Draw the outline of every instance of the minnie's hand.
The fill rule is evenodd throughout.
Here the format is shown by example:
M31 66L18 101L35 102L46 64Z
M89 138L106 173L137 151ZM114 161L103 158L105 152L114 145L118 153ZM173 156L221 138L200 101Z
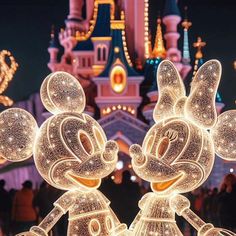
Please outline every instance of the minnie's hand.
M236 234L228 230L220 228L213 228L209 230L204 234L200 234L203 236L236 236Z

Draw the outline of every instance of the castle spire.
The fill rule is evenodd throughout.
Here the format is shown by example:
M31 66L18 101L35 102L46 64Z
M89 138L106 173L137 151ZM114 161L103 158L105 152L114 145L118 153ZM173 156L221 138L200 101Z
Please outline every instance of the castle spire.
M157 23L157 27L155 41L154 47L152 53L152 57L155 58L159 57L160 58L165 58L166 56L166 51L164 45L162 33L161 20L160 16L159 18L158 16Z
M53 24L51 28L51 33L50 35L51 39L49 43L48 51L50 55L50 60L48 64L48 67L53 71L55 71L55 65L57 62L57 58L59 50L59 46L57 38L55 36L55 29Z
M196 42L192 45L197 49L197 51L195 55L195 62L194 66L193 77L194 77L197 71L204 62L203 57L202 48L206 46L206 42L203 42L201 38L202 37L198 37ZM217 113L220 114L222 110L225 105L223 102L220 94L218 90L215 98L216 106Z
M182 26L184 30L184 34L183 47L183 55L182 60L183 64L188 64L190 63L190 59L189 44L188 35L188 31L192 24L189 20L188 22L187 13L187 7L185 7L185 18L183 22L182 21Z
M197 49L197 51L195 55L195 61L194 66L193 77L194 77L198 69L203 63L203 59L202 59L203 57L202 48L206 46L206 42L203 42L201 38L202 37L198 37L196 42L193 43L193 47Z
M178 46L178 40L180 36L179 32L178 31L178 25L181 20L181 18L178 6L176 0L165 0L165 6L163 14L163 23L164 23L166 27L166 31L164 35L164 37L166 41L167 59L172 60L170 61L174 62L178 69L180 71L182 67L181 62L181 51L179 51Z

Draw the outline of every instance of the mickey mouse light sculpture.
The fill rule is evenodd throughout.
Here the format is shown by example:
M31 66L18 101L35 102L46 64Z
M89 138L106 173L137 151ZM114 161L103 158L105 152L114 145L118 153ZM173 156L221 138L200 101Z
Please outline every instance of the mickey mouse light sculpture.
M69 222L67 236L99 236L104 236L123 235L126 230L126 225L120 223L118 219L109 206L110 202L102 193L97 190L101 182L102 178L110 174L115 168L118 156L118 145L113 141L107 141L105 134L101 127L93 118L88 115L83 113L85 106L85 97L84 92L80 84L74 77L67 73L63 72L55 72L46 77L41 87L41 98L45 108L54 115L46 120L38 130L36 122L32 116L24 110L15 108L6 110L0 114L0 155L6 159L13 161L21 161L27 159L33 154L36 167L43 178L51 185L58 189L69 190L55 202L53 210L46 216L38 226L33 226L30 231L18 234L24 236L46 236L62 215L69 211Z
M234 110L223 113L217 119L217 115L215 107L215 98L221 75L221 66L219 62L215 60L211 60L207 62L200 68L192 81L190 95L186 97L184 85L175 66L169 61L165 60L159 66L157 76L157 80L159 91L159 99L154 111L154 117L155 123L148 132L141 147L135 144L130 147L130 154L132 158L132 165L138 176L151 183L151 187L153 191L143 196L139 203L140 211L133 222L130 227L131 235L143 235L162 236L166 235L177 236L181 236L182 234L176 224L175 219L175 213L185 218L198 232L198 236L227 236L236 234L225 229L215 228L212 224L206 223L197 216L194 212L190 210L190 203L188 199L180 194L188 192L197 188L207 179L212 169L215 157L215 153L222 158L229 160L236 160L236 111Z

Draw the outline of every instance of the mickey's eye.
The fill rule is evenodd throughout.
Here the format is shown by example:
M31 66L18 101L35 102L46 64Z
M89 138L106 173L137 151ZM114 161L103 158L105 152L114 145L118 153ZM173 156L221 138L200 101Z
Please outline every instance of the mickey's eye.
M92 143L88 135L84 132L80 132L79 137L80 142L85 152L89 155L93 154L93 152L94 152Z
M94 126L93 128L94 134L96 138L96 140L99 146L99 148L103 148L105 144L106 143L104 138L101 132L98 128Z

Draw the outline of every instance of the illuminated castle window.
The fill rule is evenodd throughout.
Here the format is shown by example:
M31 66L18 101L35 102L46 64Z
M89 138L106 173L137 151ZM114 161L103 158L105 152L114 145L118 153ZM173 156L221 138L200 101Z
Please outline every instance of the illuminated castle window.
M101 62L101 48L99 46L98 51L98 58L97 56L99 62L100 60Z
M106 59L106 45L99 44L97 48L97 60L100 61L105 61Z
M91 67L91 58L88 58L87 61L88 67Z
M106 59L106 48L104 46L102 51L103 57L103 61L107 60Z
M122 93L124 91L126 84L127 76L125 71L122 66L116 65L112 70L110 74L111 86L114 92L115 91L117 93Z
M86 62L85 58L82 58L82 66L85 67L86 66Z

